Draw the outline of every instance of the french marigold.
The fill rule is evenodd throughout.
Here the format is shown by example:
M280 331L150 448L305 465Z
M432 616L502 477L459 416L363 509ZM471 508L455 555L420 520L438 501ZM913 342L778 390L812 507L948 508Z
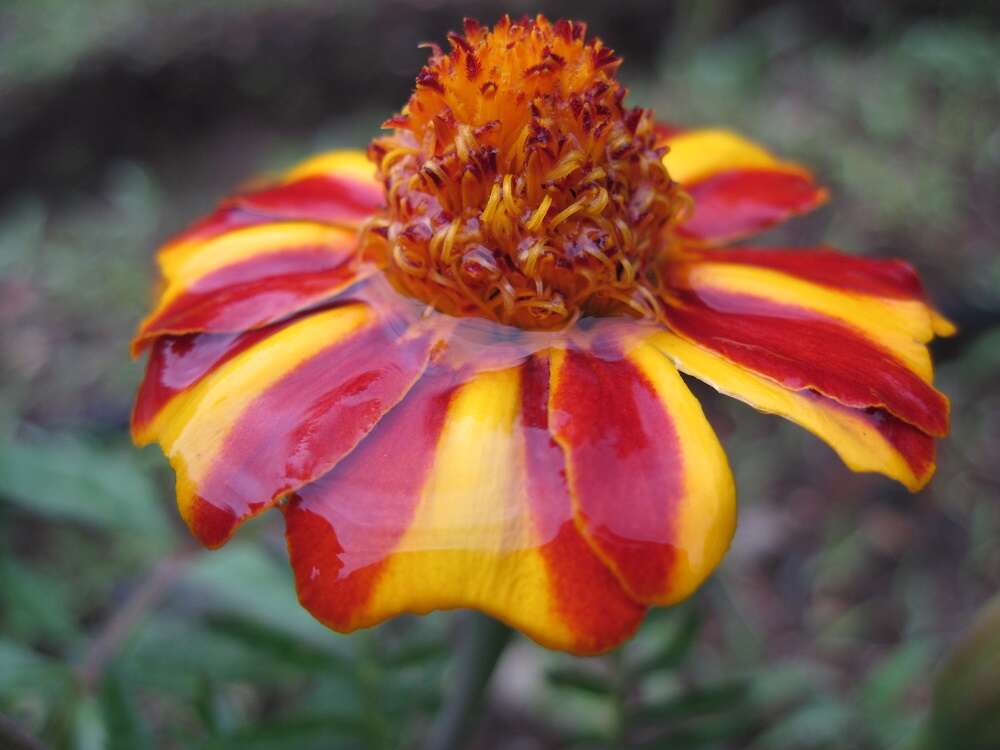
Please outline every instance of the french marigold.
M364 153L337 151L307 161L271 183L232 197L157 253L164 284L156 308L140 325L133 350L151 352L131 423L136 443L159 442L176 472L179 510L196 537L209 548L224 544L241 522L277 504L282 509L300 600L318 619L340 632L369 626L401 613L470 606L500 618L546 646L584 654L608 650L633 634L648 607L674 603L693 593L722 559L735 528L735 493L726 455L678 370L766 412L791 419L830 444L852 470L883 473L915 491L934 473L934 439L948 432L948 401L933 386L927 342L952 326L931 308L914 270L902 261L859 258L828 249L723 247L823 203L827 194L804 169L725 129L685 129L656 123L649 110L625 108L616 55L580 23L537 18L482 27L470 20L445 53L434 44L408 103Z

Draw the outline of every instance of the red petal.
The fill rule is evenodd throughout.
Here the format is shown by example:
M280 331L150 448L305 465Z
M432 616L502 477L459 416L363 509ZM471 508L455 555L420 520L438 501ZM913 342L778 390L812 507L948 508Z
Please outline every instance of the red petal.
M318 302L332 297L361 278L370 271L360 269L353 262L353 248L301 247L264 254L221 268L195 280L183 288L143 323L133 345L137 351L158 336L198 332L235 332L261 327Z
M245 211L266 217L272 221L303 220L357 227L384 206L383 190L377 182L368 183L330 175L318 175L301 179L285 184L237 196L232 199L232 204Z
M629 363L608 361L569 351L553 403L553 431L566 441L583 522L594 538L597 548L617 566L635 596L649 598L655 596L669 577L676 557L674 520L682 492L682 475L677 432L650 388Z
M141 444L147 442L142 436L146 434L153 420L173 397L201 381L208 374L258 341L270 335L280 326L287 325L289 321L273 327L259 329L242 334L193 334L182 336L165 336L156 340L151 349L144 378L140 386L132 414L132 438Z
M868 258L851 255L826 247L808 248L741 248L731 249L714 249L697 252L697 257L708 262L721 262L750 265L780 271L819 284L842 290L892 298L926 300L926 295L919 277L911 265L901 260Z
M331 165L330 172L322 173L299 169L289 174L286 182L235 195L224 200L213 213L170 240L160 252L168 252L176 246L196 241L202 242L238 228L268 223L301 220L356 228L384 206L384 197L381 185L373 177L363 178L356 165L351 168Z
M651 335L647 341L672 359L680 370L700 379L723 393L738 399L764 412L780 415L802 426L829 444L853 471L878 472L901 482L912 491L917 491L929 481L934 471L934 440L927 434L880 409L848 407L813 390L792 390L771 379L730 361L718 353L693 343L671 332L663 330Z
M430 374L335 471L301 490L285 509L290 553L302 603L329 626L342 631L370 625L400 613L465 606L483 608L549 646L586 654L604 651L631 635L646 610L631 599L577 531L565 479L562 453L548 432L548 360L541 355L496 377ZM495 452L467 442L481 437L518 465L494 465Z
M314 616L329 627L342 631L354 629L376 587L380 571L408 528L432 463L451 399L459 383L456 378L428 377L418 384L335 471L305 487L284 506L288 547L300 601Z
M239 522L267 507L284 494L328 472L401 399L424 370L434 339L428 334L404 334L365 306L356 304L312 313L263 331L234 338L201 336L159 344L136 408L135 433L139 442L159 441L178 475L177 495L181 513L205 544L214 546L223 542Z
M633 597L646 603L669 603L687 596L710 574L728 546L734 523L734 489L725 456L697 403L667 359L646 347L638 347L621 359L611 360L568 350L555 371L550 408L550 428L566 454L566 463L579 521L587 539Z
M565 457L549 431L550 372L548 357L536 356L526 362L523 369L522 399L528 493L541 538L551 540L541 548L552 578L554 605L560 616L581 637L576 649L588 652L599 652L619 643L637 627L646 609L627 596L613 574L588 545L574 524L571 499L566 482Z
M760 232L795 215L810 211L825 202L827 195L806 173L765 169L749 170L738 169L715 174L685 187L694 202L693 215L676 229L680 235L694 241L722 243Z
M698 293L675 291L676 303L666 309L666 318L672 329L698 344L720 353L729 360L770 378L793 390L813 389L848 406L861 408L879 407L932 435L945 435L948 430L948 403L943 396L890 353L853 328L804 308L778 304L756 297L728 293L713 289L702 289Z

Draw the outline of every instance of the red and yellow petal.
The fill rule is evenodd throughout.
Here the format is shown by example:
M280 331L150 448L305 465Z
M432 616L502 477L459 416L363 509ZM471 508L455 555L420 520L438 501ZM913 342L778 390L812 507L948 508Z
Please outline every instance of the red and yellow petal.
M929 481L935 470L935 446L931 436L880 409L851 408L811 390L794 390L733 363L716 353L696 345L672 333L664 331L651 336L648 342L673 360L679 369L707 383L720 392L738 399L762 411L782 416L802 426L829 444L852 470L860 472L878 472L898 481L912 491L917 491Z
M550 376L547 356L543 352L517 367L465 376L454 372L429 374L331 474L301 490L285 508L289 548L301 601L316 617L341 632L367 626L404 612L424 613L436 609L474 607L502 619L546 646L582 653L596 653L615 646L634 632L646 609L628 596L578 531L564 478L562 453L547 430Z
M800 165L779 159L760 146L730 131L719 129L682 130L663 127L661 143L669 148L663 161L672 178L681 184L693 200L693 211L690 217L677 228L677 233L689 241L710 244L721 244L762 231L793 216L813 210L827 200L827 191L816 184L809 172Z
M375 168L362 151L340 149L311 158L289 171L272 184L227 198L213 213L174 238L159 251L163 257L188 245L201 243L239 228L262 224L295 221L317 222L354 230L384 205L383 189L375 176Z
M401 335L368 305L354 304L315 312L264 331L219 339L206 335L158 344L136 407L133 428L137 443L159 442L177 475L177 496L180 512L202 544L217 546L225 542L239 523L275 503L281 496L326 473L405 395L425 369L434 341L426 332Z
M855 300L876 299L889 304L900 301L914 304L900 306L910 308L907 314L913 321L911 325L921 341L929 340L932 334L938 336L949 336L955 333L955 326L928 304L926 292L915 270L910 264L898 259L878 259L849 255L824 246L813 248L750 248L742 247L733 249L687 250L690 259L720 264L734 264L779 272L795 279L853 296ZM868 323L877 322L878 318L868 318ZM928 316L930 320L930 333L926 322Z
M355 259L356 233L338 228L309 222L285 222L240 228L204 241L189 243L160 258L165 285L156 308L142 323L132 346L136 353L158 336L200 332L236 332L265 326L321 301L331 298L371 272L358 265Z
M688 596L708 577L725 554L735 528L735 490L727 459L700 406L668 359L653 348L643 343L629 347L619 359L602 359L569 350L554 354L550 406L551 431L566 453L567 474L577 521L587 540L634 599L649 604L670 604Z
M935 331L930 309L923 300L881 296L807 280L804 276L749 263L735 263L710 251L669 263L664 269L667 291L665 317L669 326L679 335L743 367L796 391L813 390L850 408L879 408L931 435L945 435L948 430L948 400L931 385L931 363L925 345Z

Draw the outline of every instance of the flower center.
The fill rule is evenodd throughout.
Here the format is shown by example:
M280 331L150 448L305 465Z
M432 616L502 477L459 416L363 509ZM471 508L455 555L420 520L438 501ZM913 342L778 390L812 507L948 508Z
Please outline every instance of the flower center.
M585 315L657 316L655 260L664 252L669 226L681 219L689 202L663 166L650 111L623 107L626 90L614 77L621 60L598 39L585 40L585 25L564 20L553 24L540 17L516 22L504 17L491 31L467 19L464 36L449 34L452 50L447 55L435 45L405 109L383 125L394 133L375 140L368 149L386 189L388 209L366 226L360 247L363 257L378 264L397 289L450 315L483 317L527 329L558 329Z

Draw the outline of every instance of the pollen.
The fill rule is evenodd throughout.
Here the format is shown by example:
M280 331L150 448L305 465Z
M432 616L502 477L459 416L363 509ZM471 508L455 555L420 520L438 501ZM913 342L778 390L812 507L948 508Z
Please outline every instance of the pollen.
M386 189L387 209L366 225L359 248L364 260L376 263L399 291L454 316L478 316L527 329L556 330L584 316L627 314L637 317L659 317L655 294L659 261L669 243L670 227L683 219L689 201L664 168L650 110L624 107L626 90L615 77L621 60L597 38L587 38L584 24L566 21L551 23L540 16L518 21L505 17L490 30L466 19L463 35L451 34L449 53L430 43L430 58L417 77L415 90L402 112L382 125L393 133L374 140L368 152Z

